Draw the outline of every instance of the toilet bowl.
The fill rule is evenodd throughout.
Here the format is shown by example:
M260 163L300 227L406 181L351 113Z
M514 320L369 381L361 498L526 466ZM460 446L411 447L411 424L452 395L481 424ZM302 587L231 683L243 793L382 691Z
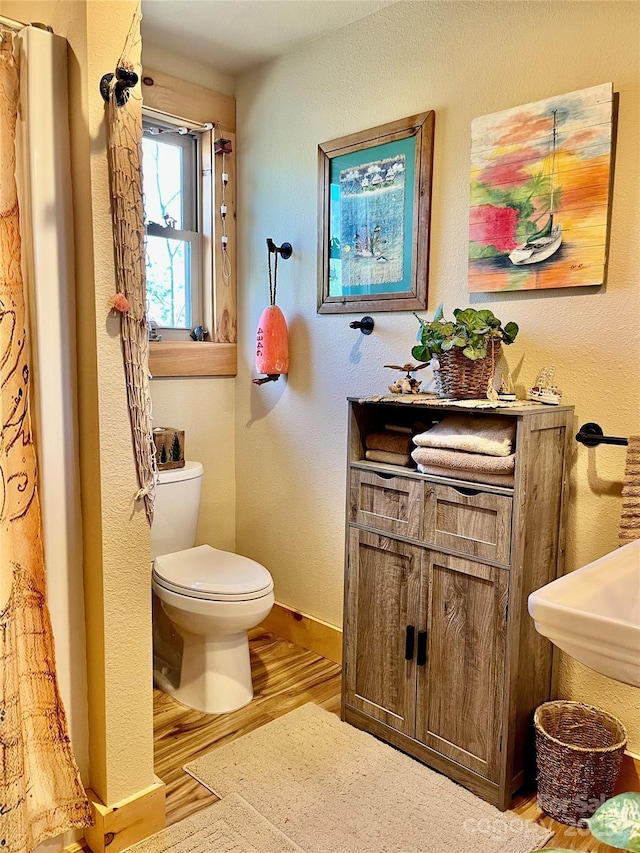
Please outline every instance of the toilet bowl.
M160 656L154 652L154 681L156 686L186 706L211 714L227 713L246 705L253 698L253 690L247 632L267 616L274 603L273 581L267 569L251 559L206 545L190 547L195 539L202 467L199 463L187 462L184 468L160 472L152 529L152 589L182 643L182 656L177 679L169 678ZM154 646L160 645L157 641L157 626L154 621Z
M152 574L152 586L166 614L183 640L182 660L179 683L176 687L158 672L155 679L159 686L183 704L206 713L226 713L239 708L251 701L253 692L247 632L267 616L274 603L273 582L267 570L258 563L241 556L204 545L157 557Z

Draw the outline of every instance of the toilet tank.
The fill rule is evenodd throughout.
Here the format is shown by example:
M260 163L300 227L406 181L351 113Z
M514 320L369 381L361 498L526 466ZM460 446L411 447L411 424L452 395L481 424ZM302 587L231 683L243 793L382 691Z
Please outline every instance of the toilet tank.
M175 552L193 547L195 543L199 511L203 466L198 462L186 461L184 467L160 471L154 505L154 517L151 529L151 556L153 561L159 555Z

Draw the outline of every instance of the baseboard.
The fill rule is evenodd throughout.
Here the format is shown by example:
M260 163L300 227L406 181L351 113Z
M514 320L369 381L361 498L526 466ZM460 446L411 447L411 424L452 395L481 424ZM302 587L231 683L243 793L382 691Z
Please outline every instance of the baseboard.
M85 843L93 853L117 853L165 828L165 785L158 777L152 785L109 807L105 806L97 795L90 789L86 789L95 824L85 830Z
M276 602L269 615L262 623L263 627L281 637L316 653L337 663L342 663L342 630L332 625L292 609L285 605Z
M623 755L620 772L616 785L615 793L634 792L640 792L640 757L626 751Z

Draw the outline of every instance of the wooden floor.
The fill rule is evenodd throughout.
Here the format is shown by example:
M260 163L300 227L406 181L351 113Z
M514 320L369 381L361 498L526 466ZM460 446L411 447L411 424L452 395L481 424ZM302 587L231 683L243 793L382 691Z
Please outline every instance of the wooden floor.
M220 745L232 740L308 702L312 702L338 714L340 710L340 665L330 661L263 630L258 627L250 632L251 663L255 697L251 703L238 711L225 715L213 716L187 709L159 690L154 690L154 721L155 773L167 785L166 806L168 826L218 800L214 796L181 769L184 764Z
M250 635L251 657L255 696L251 704L229 715L209 716L185 708L160 691L154 691L155 772L167 785L167 823L171 824L216 801L215 797L181 770L182 765L217 746L234 739L307 702L313 702L338 715L340 707L340 666L257 627ZM538 809L535 795L520 796L514 802L514 811L547 827L556 834L547 844L547 848L561 847L593 853L616 853L613 848L595 841L588 831L564 826L547 817Z

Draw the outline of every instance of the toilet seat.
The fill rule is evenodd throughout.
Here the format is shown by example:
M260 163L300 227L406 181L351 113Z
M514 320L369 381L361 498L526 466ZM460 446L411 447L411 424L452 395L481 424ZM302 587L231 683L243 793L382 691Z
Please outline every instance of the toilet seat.
M273 589L273 581L269 572L264 566L250 559L237 554L216 549L208 545L203 545L156 557L152 574L154 582L159 586L177 594L210 601L249 601L261 598L271 593Z

